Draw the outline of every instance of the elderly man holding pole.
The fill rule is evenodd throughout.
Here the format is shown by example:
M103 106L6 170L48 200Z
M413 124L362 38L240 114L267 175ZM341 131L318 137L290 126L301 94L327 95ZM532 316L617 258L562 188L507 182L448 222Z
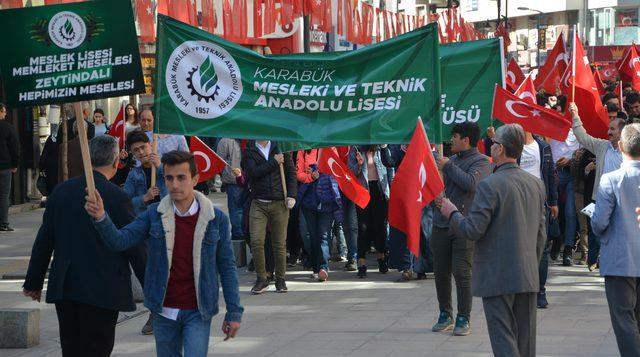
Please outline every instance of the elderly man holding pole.
M543 182L518 167L517 161L523 150L525 136L522 127L516 124L509 124L498 128L491 147L491 154L496 166L494 173L479 183L472 205L466 217L446 197L437 202L443 216L449 219L449 226L457 237L475 241L473 264L472 291L474 296L482 297L493 352L497 356L535 356L536 336L536 295L539 289L538 266L546 240L545 209L545 188Z

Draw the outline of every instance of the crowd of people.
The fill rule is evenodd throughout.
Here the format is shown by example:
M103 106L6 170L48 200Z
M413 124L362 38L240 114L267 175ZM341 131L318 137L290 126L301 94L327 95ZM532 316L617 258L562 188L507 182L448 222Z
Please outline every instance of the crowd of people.
M257 276L251 294L264 294L273 284L277 293L287 293L286 270L294 267L309 271L311 281L326 282L333 268L354 272L354 279L370 279L373 259L380 275L397 269L399 282L435 276L439 316L431 329L436 332L450 331L458 337L471 334L472 295L482 297L493 350L498 356L535 355L535 310L550 305L545 288L550 262L582 265L605 276L605 286L614 328L622 355L640 355L638 279L640 275L633 258L640 254L640 245L632 239L639 233L633 210L640 204L638 163L640 151L640 94L624 84L621 103L612 83L602 98L610 117L608 139L593 138L584 129L577 107L561 95L538 93L538 103L572 116L572 127L565 141L542 138L515 125L488 128L483 138L477 123L460 123L452 126L450 143L432 153L444 182L445 192L422 211L420 256L413 256L407 247L405 234L386 223L391 184L409 146L405 145L362 145L336 148L339 156L370 194L370 203L361 208L342 193L334 177L319 170L319 148L282 153L275 141L219 138L206 141L229 164L219 176L227 199L228 215L217 209L205 195L217 185L198 184L198 173L185 136L153 134L153 109L126 105L126 146L123 150L109 133L103 111L83 102L82 112L67 121L68 133L58 130L47 140L40 164L48 197L43 222L36 239L24 287L26 296L39 300L47 268L53 252L46 302L56 303L63 351L107 356L113 347L116 312L132 310L131 270L143 286L145 304L152 313L141 332L155 335L158 355L206 355L211 317L218 313L218 290L221 285L228 310L222 328L228 339L236 335L242 315L232 240L245 240L251 249L249 268ZM86 192L75 118L86 120L96 187L95 198ZM595 211L590 218L580 211L595 201ZM452 305L452 275L456 284L457 310ZM59 151L62 135L67 135L66 157ZM102 274L100 279L86 277L89 272ZM9 224L0 214L0 227Z

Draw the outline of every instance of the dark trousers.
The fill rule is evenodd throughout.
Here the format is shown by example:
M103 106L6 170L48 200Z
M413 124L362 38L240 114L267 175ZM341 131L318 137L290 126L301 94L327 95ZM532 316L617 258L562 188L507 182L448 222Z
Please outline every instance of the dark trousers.
M489 297L483 297L483 305L491 344L493 352L496 357L535 357L536 345L536 292L532 293L524 293L504 295Z
M433 231L431 239L431 248L433 251L433 257L435 281L440 311L446 311L453 317L451 274L455 277L458 307L458 314L469 318L472 306L471 281L471 273L473 250L473 242L465 239L456 237L450 233L448 228L433 227Z
M378 181L369 181L370 197L370 203L363 209L357 207L358 231L358 259L365 259L370 247L370 242L374 241L374 246L378 253L385 253L386 249L387 227L386 229L387 207L387 201L384 195L380 190Z
M640 278L632 277L605 276L605 290L608 303L613 328L616 338L619 351L622 357L633 356L640 356Z
M7 170L0 170L0 226L8 226L8 212L10 201L11 184L12 174L8 168Z
M64 357L75 357L92 356L96 357L105 356L110 356L114 345L115 332L115 328L118 316L118 311L105 309L77 302L64 300L55 303L58 320L62 353Z

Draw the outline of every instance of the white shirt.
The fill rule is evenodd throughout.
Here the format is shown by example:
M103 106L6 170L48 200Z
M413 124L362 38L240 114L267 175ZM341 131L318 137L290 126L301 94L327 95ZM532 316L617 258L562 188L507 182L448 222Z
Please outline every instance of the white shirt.
M573 154L580 146L574 134L572 129L570 129L567 138L563 141L551 140L550 142L553 158L556 161L563 157L571 160Z
M255 144L256 146L265 158L267 161L269 158L269 154L271 146L271 142L269 141L268 141L266 146L264 147L259 144L256 142Z
M173 202L173 207L175 215L181 217L185 217L192 216L198 213L199 205L198 201L194 198L193 202L190 207L188 211L184 213L180 212ZM160 315L168 319L177 320L178 312L179 314L180 309L167 307L163 306Z
M520 162L520 167L527 172L540 179L541 179L541 164L540 149L538 144L535 140L530 144L525 144L521 157Z

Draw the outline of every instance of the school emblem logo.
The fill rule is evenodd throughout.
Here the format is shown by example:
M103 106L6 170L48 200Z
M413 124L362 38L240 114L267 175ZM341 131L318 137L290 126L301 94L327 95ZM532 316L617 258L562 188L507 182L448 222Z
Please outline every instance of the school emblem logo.
M213 43L205 41L188 41L175 48L168 59L165 76L168 93L176 106L187 115L201 119L213 119L225 114L236 105L242 94L242 85L240 69L231 55L223 48Z
M87 27L84 20L78 15L72 12L66 11L58 13L52 17L48 24L48 31L49 37L54 44L63 49L72 49L81 45L87 36Z

